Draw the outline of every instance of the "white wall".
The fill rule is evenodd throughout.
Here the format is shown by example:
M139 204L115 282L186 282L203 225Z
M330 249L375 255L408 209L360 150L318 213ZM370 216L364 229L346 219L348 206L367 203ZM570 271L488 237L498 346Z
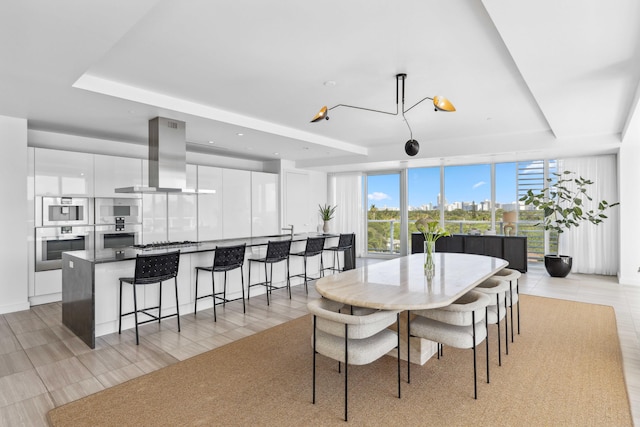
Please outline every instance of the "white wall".
M27 120L0 116L0 143L2 147L2 156L0 156L0 198L3 202L3 207L0 211L0 222L5 225L3 232L3 243L0 247L0 273L3 277L0 281L0 313L5 313L28 309L28 241L30 234L29 220L33 216L29 214L28 198L34 196L28 192Z
M640 213L640 192L637 187L640 182L640 141L626 141L622 145L618 158L619 164L619 174L620 226L620 264L618 278L620 284L630 284L640 286L640 252L637 247L640 240L640 229L639 225Z

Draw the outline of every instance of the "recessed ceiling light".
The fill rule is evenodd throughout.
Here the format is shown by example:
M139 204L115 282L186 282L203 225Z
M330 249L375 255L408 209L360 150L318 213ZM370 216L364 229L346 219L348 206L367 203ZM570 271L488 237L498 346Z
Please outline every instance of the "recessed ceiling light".
M277 155L275 156L279 155L279 152L274 152L273 155Z
M207 142L210 144L214 144L214 141L210 140Z
M322 84L328 87L332 87L336 85L336 82L331 80L327 81L326 81Z
M237 136L242 136L245 134L241 133L237 133Z

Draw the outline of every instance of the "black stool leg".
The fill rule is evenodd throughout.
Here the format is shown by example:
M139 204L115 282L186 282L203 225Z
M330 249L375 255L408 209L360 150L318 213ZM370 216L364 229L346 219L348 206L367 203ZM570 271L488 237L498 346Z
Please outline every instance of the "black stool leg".
M175 285L176 306L176 312L178 327L178 329L179 333L181 331L180 318L179 310L178 293L177 277L174 277Z
M194 316L198 315L197 314L197 310L198 292L198 283L199 269L196 268L196 274L195 289L195 293L194 312Z
M119 296L119 326L118 333L121 334L121 329L122 309L122 281L120 281Z
M225 271L224 273L224 277L223 296L223 307L226 307L226 300L227 300L226 296L227 278L227 271Z
M131 286L133 286L134 306L135 327L136 335L136 344L139 345L139 341L138 320L137 300L136 291L136 286L135 284Z
M162 322L161 321L162 313L161 315L162 291L162 281L158 283L159 290L159 294L158 313L158 323Z
M249 270L248 277L247 295L247 299L250 299L250 289L252 285L251 284L251 266L252 261L250 258L248 261L248 266Z
M286 262L286 273L287 287L290 300L292 297L291 292L290 279L289 260L287 257Z
M244 278L243 269L241 265L240 267L241 281L242 297L243 309L243 313L246 313L245 298L244 282Z
M215 283L215 274L212 270L212 287L213 301L214 321L215 322L217 321L216 308L216 302Z
M270 298L271 289L270 285L272 284L268 279L267 268L267 264L265 261L264 265L265 277L265 286L267 299L268 307L270 304ZM272 270L273 268L273 264L271 264L271 274L273 274Z
M307 257L305 256L303 257L304 269L304 279L305 291L308 295L307 278Z

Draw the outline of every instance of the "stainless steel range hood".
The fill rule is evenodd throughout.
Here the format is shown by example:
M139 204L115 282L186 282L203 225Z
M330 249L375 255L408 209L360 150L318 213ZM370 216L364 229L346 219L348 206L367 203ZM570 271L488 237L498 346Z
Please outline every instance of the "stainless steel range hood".
M149 121L149 127L148 186L139 185L115 189L115 193L195 193L195 189L187 189L186 168L186 127L185 122L167 118L157 117Z

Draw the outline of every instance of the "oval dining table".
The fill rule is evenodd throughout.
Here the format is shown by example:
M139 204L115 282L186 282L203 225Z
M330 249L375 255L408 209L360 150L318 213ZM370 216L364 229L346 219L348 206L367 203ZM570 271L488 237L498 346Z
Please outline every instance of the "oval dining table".
M488 278L507 266L508 262L503 259L482 255L443 252L434 254L435 270L433 277L428 278L424 270L424 254L419 253L370 264L337 274L323 277L316 281L315 287L319 294L328 299L350 305L375 309L390 310L417 310L437 308L447 306ZM429 341L412 336L410 343L411 351L411 362L423 364L435 353L435 346ZM409 360L406 348L401 358ZM402 316L402 323L406 325L408 316Z

